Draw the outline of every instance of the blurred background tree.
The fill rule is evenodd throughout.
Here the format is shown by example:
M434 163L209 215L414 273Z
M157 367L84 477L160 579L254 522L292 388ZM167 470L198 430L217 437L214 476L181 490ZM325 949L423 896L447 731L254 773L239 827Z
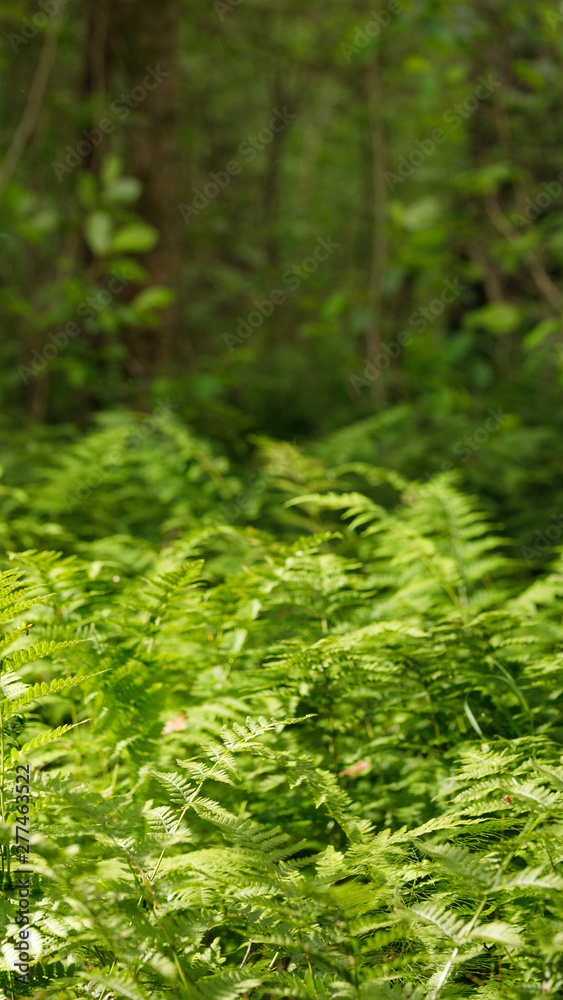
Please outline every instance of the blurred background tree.
M327 457L375 459L419 477L451 464L520 532L522 503L549 492L549 510L563 509L557 475L563 468L561 433L563 135L563 17L555 3L524 4L518 0L391 0L379 8L369 3L221 0L196 6L181 0L13 0L0 4L4 162L0 172L1 361L0 390L6 429L26 420L86 427L96 412L121 406L146 409L164 395L194 428L240 455L247 432L312 442ZM474 438L492 409L497 426L481 443Z

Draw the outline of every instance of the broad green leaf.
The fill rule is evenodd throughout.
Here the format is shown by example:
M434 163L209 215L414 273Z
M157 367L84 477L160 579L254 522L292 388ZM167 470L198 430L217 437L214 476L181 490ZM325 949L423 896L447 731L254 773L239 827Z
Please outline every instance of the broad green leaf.
M105 256L109 250L112 240L112 232L113 226L111 216L106 212L99 210L90 214L86 219L84 227L85 237L89 247L96 256Z
M157 244L159 237L159 233L155 228L144 223L139 222L129 224L116 231L111 242L110 251L112 254L119 253L144 253L149 251Z

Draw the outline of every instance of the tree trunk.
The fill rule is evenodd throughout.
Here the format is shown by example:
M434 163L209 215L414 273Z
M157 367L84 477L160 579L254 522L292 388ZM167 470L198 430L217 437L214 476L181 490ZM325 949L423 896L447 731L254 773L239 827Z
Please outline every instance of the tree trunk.
M121 0L120 24L127 95L136 106L128 122L128 154L127 171L142 182L143 190L137 209L145 221L159 230L160 238L155 248L142 258L150 284L168 286L176 292L176 302L160 313L157 329L140 328L130 332L129 345L131 351L130 368L140 376L166 371L174 359L184 354L180 340L178 295L181 277L179 167L176 141L179 118L179 80L178 47L182 0Z
M386 142L383 112L383 94L381 78L380 53L376 47L367 63L366 74L371 130L372 150L373 222L371 272L368 293L368 306L371 318L366 334L366 360L377 368L377 360L380 356L383 342L382 329L384 324L383 307L384 284L387 267L387 190L385 180ZM385 402L385 388L381 368L370 385L372 397L378 405L382 406Z

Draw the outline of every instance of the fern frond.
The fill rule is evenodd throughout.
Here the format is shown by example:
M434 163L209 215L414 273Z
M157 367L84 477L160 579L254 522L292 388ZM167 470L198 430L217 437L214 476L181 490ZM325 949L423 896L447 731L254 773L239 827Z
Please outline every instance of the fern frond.
M13 748L10 757L5 759L4 766L5 771L12 766L25 755L58 739L66 733L89 720L83 722L72 725L63 725L44 733L42 733L27 743L20 749Z
M72 647L86 640L77 639L60 642L52 641L46 641L40 642L20 650L15 651L9 658L5 658L2 662L2 670L13 670L39 659L42 659L61 649Z
M101 671L95 674L70 676L66 678L56 678L48 684L45 682L38 683L29 687L18 697L14 699L4 699L2 706L2 713L5 721L24 707L32 702L48 695L58 694L70 688L90 680L103 672Z

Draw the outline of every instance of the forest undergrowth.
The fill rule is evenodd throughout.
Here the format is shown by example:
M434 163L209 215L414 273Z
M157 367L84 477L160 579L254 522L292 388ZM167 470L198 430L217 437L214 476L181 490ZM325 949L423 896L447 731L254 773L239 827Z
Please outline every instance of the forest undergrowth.
M235 999L431 1000L464 997L532 1000L563 996L563 787L561 703L563 561L557 558L532 581L452 471L419 484L367 463L326 464L284 444L259 441L263 463L245 480L177 420L166 413L150 427L132 416L111 418L76 444L10 457L1 502L0 620L2 624L1 779L3 886L0 997ZM29 870L29 908L21 909L21 869Z

